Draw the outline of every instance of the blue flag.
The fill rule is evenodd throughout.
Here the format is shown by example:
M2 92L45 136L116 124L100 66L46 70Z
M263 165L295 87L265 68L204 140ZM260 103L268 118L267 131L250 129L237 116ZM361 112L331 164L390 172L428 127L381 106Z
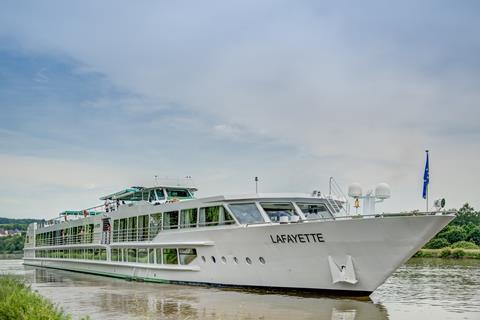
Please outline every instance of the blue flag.
M427 192L429 181L429 154L427 149L426 154L426 161L424 173L424 177L423 192L423 197L425 200L427 196Z

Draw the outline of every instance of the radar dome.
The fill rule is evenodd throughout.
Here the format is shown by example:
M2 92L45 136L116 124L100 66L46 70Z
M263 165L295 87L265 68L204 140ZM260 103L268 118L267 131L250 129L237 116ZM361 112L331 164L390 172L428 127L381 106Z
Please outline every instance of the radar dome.
M375 189L375 197L379 199L386 199L390 198L391 194L391 190L389 185L386 183L379 183Z
M362 196L362 188L360 184L358 183L352 183L348 188L348 195L353 198L358 198Z

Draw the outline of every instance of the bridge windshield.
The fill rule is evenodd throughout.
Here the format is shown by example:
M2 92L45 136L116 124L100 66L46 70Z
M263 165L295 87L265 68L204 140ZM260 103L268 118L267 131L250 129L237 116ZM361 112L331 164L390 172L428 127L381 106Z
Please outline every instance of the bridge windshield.
M297 203L298 206L307 219L333 218L331 217L333 217L331 213L330 213L325 205L320 203Z
M176 189L171 188L167 188L169 189L166 189L167 193L167 198L168 200L177 199L189 199L193 198L192 194L191 193L188 189L180 189L174 188Z
M269 203L263 202L265 203L261 203L261 205L264 210L267 214L272 222L279 222L281 216L286 216L290 217L291 216L298 215L292 203Z
M241 224L247 224L260 223L264 222L262 215L258 209L255 203L244 203L240 204L229 204L230 209L234 215Z

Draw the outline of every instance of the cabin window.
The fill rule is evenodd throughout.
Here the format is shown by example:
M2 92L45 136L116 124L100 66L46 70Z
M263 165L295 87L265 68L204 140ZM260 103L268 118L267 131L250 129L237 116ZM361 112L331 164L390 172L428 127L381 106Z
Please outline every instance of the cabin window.
M279 222L281 216L285 216L289 217L294 215L298 215L296 212L294 207L292 203L261 203L261 205L264 210L267 214L272 222Z
M94 256L94 249L87 249L86 259L91 260L93 260Z
M197 254L196 249L183 248L179 248L178 250L179 254L179 258L180 264L185 265L187 265L193 261L197 256Z
M211 207L200 208L200 219L199 226L212 226L228 224L234 224L235 220L231 216L224 208L223 206L215 206Z
M163 263L166 264L178 264L177 248L164 248L163 251Z
M150 264L154 264L155 262L155 258L154 249L148 249L148 253L149 261Z
M156 250L155 248L156 260L156 264L162 264L162 249L158 248Z
M191 198L191 196L188 190L186 189L167 189L167 193L168 199L174 199L187 198Z
M111 249L111 261L119 261L119 250L117 249Z
M149 217L148 215L138 216L138 241L144 241L148 240L148 235L149 227L148 229L149 223Z
M124 219L120 219L119 241L122 242L127 241L127 218L122 218Z
M134 217L129 217L128 220L128 236L127 241L137 241L137 218L136 216Z
M333 217L330 213L325 205L320 203L297 203L298 206L303 213L307 219L329 218Z
M149 201L153 203L154 202L156 202L156 197L155 190L150 190Z
M148 256L147 249L145 248L142 248L138 249L138 262L141 263L148 263Z
M106 249L100 249L100 260L106 261L107 259L107 254Z
M100 260L100 249L94 249L94 260Z
M198 214L198 210L195 208L191 209L189 209L181 210L180 217L180 228L185 228L196 227Z
M162 214L160 213L155 213L157 214L152 214L150 217L150 223L149 240L151 240L160 232L162 225Z
M137 249L133 248L129 248L131 249L128 249L128 254L127 252L128 259L127 257L128 262L136 262L137 260Z
M156 193L158 201L159 200L164 200L165 198L164 191L161 189L156 189Z
M173 211L171 212L165 212L163 215L163 228L164 230L171 229L177 229L178 227L178 215L179 215L178 211Z
M117 219L113 221L113 242L118 242L119 236L119 220Z
M230 204L229 206L232 212L237 219L241 224L245 224L260 223L265 221L262 216L255 203L247 203L245 204Z

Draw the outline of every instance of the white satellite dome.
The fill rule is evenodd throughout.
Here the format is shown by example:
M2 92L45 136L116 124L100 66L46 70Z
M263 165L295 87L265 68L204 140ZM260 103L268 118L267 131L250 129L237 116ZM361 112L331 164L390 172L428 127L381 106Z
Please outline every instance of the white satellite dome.
M391 190L389 185L386 183L379 183L375 189L375 197L379 199L386 199L390 198L391 194Z
M362 196L362 188L360 184L358 183L353 183L349 185L348 190L348 195L353 198L358 198Z

